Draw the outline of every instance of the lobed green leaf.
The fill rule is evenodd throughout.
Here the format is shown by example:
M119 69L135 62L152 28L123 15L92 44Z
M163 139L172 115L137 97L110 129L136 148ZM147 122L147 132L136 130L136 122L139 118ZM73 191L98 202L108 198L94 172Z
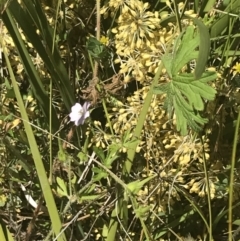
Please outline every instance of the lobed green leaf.
M177 38L175 46L176 51L172 54L165 54L162 58L163 65L164 65L171 80L169 83L161 84L154 87L153 93L158 94L166 93L166 98L164 103L164 107L167 111L170 117L172 116L172 112L174 108L176 116L177 129L184 135L187 134L187 126L198 132L207 121L207 119L200 116L199 111L204 111L204 100L213 100L216 94L216 90L207 84L217 78L216 72L204 72L205 67L208 56L210 42L209 41L209 36L207 27L199 20L195 20L195 22L199 28L199 32L195 31L194 26L189 26L186 30L182 37L181 43L179 43L180 36ZM194 73L179 73L184 66L192 60L197 58L197 65ZM196 49L198 46L201 50L207 53L200 53Z

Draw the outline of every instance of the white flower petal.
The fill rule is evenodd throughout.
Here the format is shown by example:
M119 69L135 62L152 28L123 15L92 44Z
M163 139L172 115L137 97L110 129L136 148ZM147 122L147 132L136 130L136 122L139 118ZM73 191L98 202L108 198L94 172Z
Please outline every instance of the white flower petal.
M71 108L72 112L78 112L82 110L84 108L78 103L77 103Z
M84 124L85 119L89 117L90 115L88 108L90 107L90 102L85 102L83 105L83 107L81 104L77 103L71 108L71 113L69 114L70 120L70 121L74 122L76 126Z
M85 111L84 118L84 119L88 118L90 115L89 111L87 111L86 113Z

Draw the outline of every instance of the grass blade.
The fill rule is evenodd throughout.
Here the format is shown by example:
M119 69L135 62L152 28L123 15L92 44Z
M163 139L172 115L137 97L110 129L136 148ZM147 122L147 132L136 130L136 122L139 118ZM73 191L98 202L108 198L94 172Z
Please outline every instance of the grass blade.
M14 240L8 229L4 224L0 223L0 240L3 241L14 241Z
M27 38L32 44L42 59L46 66L51 76L54 83L58 88L63 99L63 102L69 111L75 101L73 89L70 82L66 69L61 59L61 57L55 45L55 43L53 31L49 25L45 15L42 10L41 4L37 1L32 1L24 0L25 9L16 1L12 1L9 7L9 10L17 22L24 32ZM39 30L39 35L37 34L37 30Z
M19 54L20 57L24 66L24 68L29 77L28 79L32 89L34 96L37 100L47 120L49 120L49 106L50 104L48 96L45 90L44 89L42 82L35 68L27 50L19 32L19 31L8 9L7 9L2 16L2 18L8 30L12 37ZM55 112L53 107L52 117L55 124L54 127L54 131L57 131L59 128L59 123L56 112Z
M32 128L29 122L28 116L20 93L19 88L17 83L9 60L7 51L3 45L3 52L6 60L6 64L11 78L13 87L19 107L22 119L24 120L24 125L29 144L32 154L33 152L33 157L37 173L41 186L42 190L48 209L54 233L58 235L61 230L62 225L55 202L53 195L46 173L36 141ZM63 232L57 241L67 241L64 233ZM3 42L1 38L2 46Z

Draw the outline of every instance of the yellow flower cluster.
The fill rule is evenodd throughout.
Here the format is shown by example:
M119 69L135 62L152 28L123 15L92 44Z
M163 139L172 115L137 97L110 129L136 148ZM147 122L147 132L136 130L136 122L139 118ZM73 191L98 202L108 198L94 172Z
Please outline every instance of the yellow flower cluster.
M148 3L144 3L140 1L135 1L134 9L125 5L122 10L117 22L119 26L111 31L115 34L117 54L124 56L131 54L135 49L139 49L152 46L150 40L156 38L156 32L160 27L160 20L158 16L158 12L153 13L146 10L150 7Z
M107 4L103 6L101 10L101 14L104 14L105 17L109 16L108 15L108 11L112 12L111 13L111 17L113 17L115 13L119 10L122 10L123 7L128 6L134 6L135 2L134 0L109 0L109 2Z
M90 141L90 145L89 143L88 147L91 147L93 143L98 147L105 148L105 147L110 145L111 143L111 139L110 135L109 135L105 133L101 130L101 123L98 121L94 121L93 123L92 130L94 134ZM88 137L90 133L90 130L88 130L86 134L87 134Z
M189 189L189 192L192 193L197 193L199 197L204 197L206 196L208 192L207 183L206 177L199 177L197 178L193 178L190 182L185 185L185 188ZM216 188L214 183L218 181L219 180L215 177L210 177L208 181L209 182L210 196L212 200L215 196L216 192Z
M114 62L120 66L120 72L124 77L124 82L127 83L134 79L140 82L142 87L129 96L124 104L120 106L112 108L110 112L110 119L116 136L120 138L127 131L131 131L135 129L145 99L149 91L152 78L161 62L161 58L168 46L174 46L173 38L176 38L177 30L175 25L171 23L164 29L160 24L161 18L158 12L153 12L149 11L149 3L137 0L110 0L102 9L102 14L107 15L109 11L112 16L118 16L116 20L116 26L111 30L114 35L114 46L116 50L117 58ZM150 107L147 114L140 139L141 145L138 150L141 149L142 156L148 163L150 170L159 170L162 179L171 179L188 188L190 193L197 193L201 196L205 196L206 186L202 180L194 178L188 180L191 173L189 169L193 164L201 166L204 160L210 160L208 138L203 137L203 143L197 137L190 134L184 137L180 136L176 129L176 118L169 119L163 106L165 95L159 95L152 98ZM168 181L163 181L162 191L178 199L178 191L174 188L174 184L170 187ZM168 82L168 77L163 70L159 80L161 82ZM215 188L214 181L210 182L211 195L212 199L215 195ZM190 11L183 14L192 16L194 12ZM189 25L192 21L187 21L185 24Z
M207 141L206 139L204 144L201 143L200 139L195 138L190 135L190 134L184 137L176 135L171 135L171 134L166 137L168 138L163 141L163 142L165 149L169 150L170 149L174 149L174 156L173 161L176 162L178 161L181 166L188 166L191 162L192 161L197 160L202 163L204 160L204 157L207 161L210 157L209 153L210 149L209 150L208 139Z
M149 90L149 87L144 87L139 90L134 92L133 96L127 98L127 104L119 108L114 107L112 110L114 112L110 116L112 119L114 131L118 134L123 134L127 130L135 128L138 118L140 112L145 99ZM148 133L152 133L156 136L156 132L160 132L161 126L166 122L165 111L159 104L163 101L161 96L156 96L152 101L150 108L149 107L147 118L145 122L145 127Z
M115 35L115 46L118 57L115 61L115 63L120 63L120 71L124 76L124 82L127 83L133 78L142 83L149 83L148 73L155 73L157 68L160 63L159 59L165 50L165 45L172 37L172 28L168 31L160 26L160 18L158 12L147 11L149 7L149 3L144 3L141 1L136 0L120 1L112 1L110 0L107 6L102 7L102 13L106 13L108 9L113 12L119 10L120 12L117 21L117 26L111 30Z

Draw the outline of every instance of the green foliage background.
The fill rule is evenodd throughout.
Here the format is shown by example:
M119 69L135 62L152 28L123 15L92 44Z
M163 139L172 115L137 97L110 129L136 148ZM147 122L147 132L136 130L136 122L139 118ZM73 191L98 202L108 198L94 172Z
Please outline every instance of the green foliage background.
M238 133L240 120L238 80L240 75L239 44L239 16L240 4L238 0L222 1L141 1L137 0L121 1L100 1L74 0L64 1L13 0L1 2L0 39L1 88L0 121L1 130L0 183L0 240L150 240L237 240L239 231L239 170ZM71 108L77 102L82 104L87 101L91 102L90 117L79 127L68 121Z

